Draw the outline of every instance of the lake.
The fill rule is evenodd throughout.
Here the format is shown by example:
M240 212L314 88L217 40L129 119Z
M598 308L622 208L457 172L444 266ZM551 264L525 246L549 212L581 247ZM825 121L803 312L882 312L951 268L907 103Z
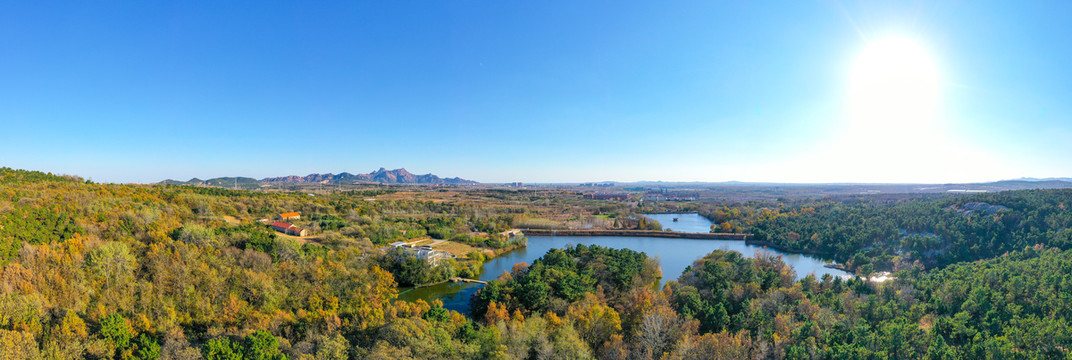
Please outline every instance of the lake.
M486 281L493 280L519 262L531 263L549 250L578 244L603 246L615 248L625 248L647 253L649 257L657 257L664 274L659 286L672 279L676 280L691 263L716 249L737 251L748 257L753 257L759 250L781 255L783 260L794 268L799 279L813 273L818 277L828 273L834 276L849 276L845 271L823 267L828 261L808 255L781 252L759 246L747 245L744 241L732 240L657 238L641 237L529 236L527 246L492 259L486 263L479 279ZM446 309L467 313L469 297L484 285L472 283L446 283L438 285L411 290L399 295L400 299L412 301L419 299L430 301L437 298L443 302ZM712 223L698 214L647 214L645 215L660 222L666 230L689 232L708 232ZM676 216L679 222L672 222Z
M713 224L710 220L698 214L645 214L643 215L659 222L665 231L693 232L694 233L705 233L710 232L710 228ZM677 218L677 222L672 221Z

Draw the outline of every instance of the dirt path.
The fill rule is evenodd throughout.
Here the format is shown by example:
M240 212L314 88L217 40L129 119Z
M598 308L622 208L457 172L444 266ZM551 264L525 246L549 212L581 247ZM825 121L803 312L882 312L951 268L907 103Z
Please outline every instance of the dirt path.
M304 244L307 243L318 243L320 239L317 235L302 237L285 234L277 231L276 230L275 235L279 237L283 237L293 239L298 241Z

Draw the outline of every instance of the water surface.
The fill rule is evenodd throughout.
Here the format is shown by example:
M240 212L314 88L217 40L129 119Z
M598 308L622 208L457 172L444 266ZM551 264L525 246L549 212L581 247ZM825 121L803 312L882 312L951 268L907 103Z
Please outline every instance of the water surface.
M693 213L691 214L645 214L643 215L659 222L665 231L691 232L698 233L706 233L710 232L710 228L713 224L710 220L698 214ZM678 222L673 221L674 217L678 219Z
M794 268L799 279L814 273L818 278L825 274L836 276L849 275L842 271L824 267L825 261L813 256L781 252L758 246L748 245L738 240L688 239L637 237L537 236L529 236L527 246L495 258L484 264L484 270L478 279L486 281L494 280L501 274L510 270L515 264L523 262L530 264L551 249L559 249L578 244L603 246L615 248L626 248L645 253L658 259L663 272L660 286L673 279L677 279L688 265L716 249L737 251L748 257L754 257L757 252L763 251L781 255L783 260ZM443 302L445 308L465 313L468 309L469 297L484 285L469 283L447 283L429 287L411 290L400 295L400 299L414 301L419 298L428 301L438 298ZM650 214L645 215L658 221L666 228L687 232L708 232L711 222L697 214ZM672 217L676 217L680 220L674 224Z

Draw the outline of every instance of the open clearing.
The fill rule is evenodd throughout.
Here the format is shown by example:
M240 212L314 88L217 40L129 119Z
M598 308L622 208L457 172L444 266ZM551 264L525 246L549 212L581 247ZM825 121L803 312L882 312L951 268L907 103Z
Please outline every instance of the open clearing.
M433 249L443 251L456 256L457 261L468 260L468 254L473 251L481 253L485 253L490 255L490 250L485 249L472 246L462 243L453 241L438 239L432 239L428 237L421 237L405 243L408 245L413 246L431 246Z
M441 240L440 242L432 246L434 249L444 251L453 255L456 255L458 260L464 259L468 260L468 254L474 251L484 253L485 249L475 247L462 243L451 241Z

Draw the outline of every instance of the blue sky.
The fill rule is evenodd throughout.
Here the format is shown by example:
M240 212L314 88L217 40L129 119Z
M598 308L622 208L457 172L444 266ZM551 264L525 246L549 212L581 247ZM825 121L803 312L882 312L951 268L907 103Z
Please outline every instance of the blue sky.
M983 181L1024 176L1072 176L1072 66L1072 2L807 2L488 2L466 1L384 2L187 2L170 4L154 2L1 2L0 16L0 123L6 136L0 142L0 166L76 174L105 182L137 182L239 175L257 177L330 172L367 172L383 166L491 182L554 182L607 180L944 182ZM908 39L925 50L940 79L938 106L921 131L846 131L861 122L846 114L853 64L878 39L891 36Z

